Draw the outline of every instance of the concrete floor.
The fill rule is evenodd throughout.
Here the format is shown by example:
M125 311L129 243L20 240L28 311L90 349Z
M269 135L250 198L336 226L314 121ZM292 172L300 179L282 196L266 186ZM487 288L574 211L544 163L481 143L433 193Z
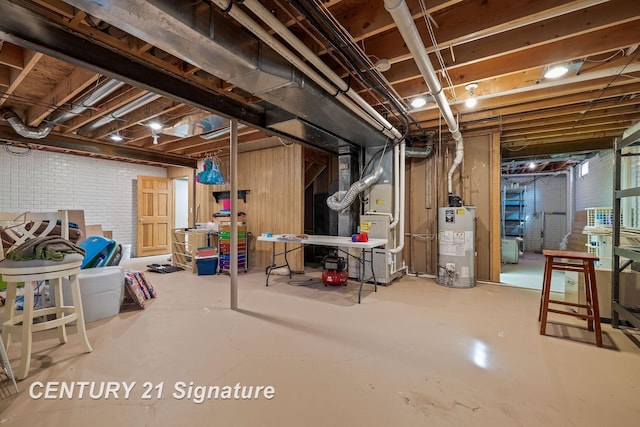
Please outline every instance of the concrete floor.
M276 277L271 287L265 287L262 269L239 275L239 311L229 310L229 276L198 276L186 271L168 274L146 273L160 295L143 310L129 309L112 318L90 323L88 332L94 351L83 355L73 328L68 343L60 346L51 331L36 333L30 376L19 383L20 393L13 391L9 381L3 381L0 388L0 424L8 426L333 426L633 426L639 417L640 355L638 331L624 332L603 324L605 348L598 348L581 320L550 314L549 336L539 336L537 319L539 291L485 284L469 289L450 289L439 286L431 279L408 277L372 293L372 286L365 286L362 304L356 304L356 283L340 288L322 286L319 281L302 276ZM120 382L135 383L127 399L122 391L114 398L78 396L49 399L36 398L43 390L39 383L53 387L58 381L68 387L75 382ZM182 397L181 382L198 386L271 386L276 390L273 399L204 399ZM158 259L134 259L129 265L140 270ZM18 364L19 341L8 351L12 364Z
M525 255L520 257L517 264L504 263L501 267L500 282L505 285L526 288L541 291L544 272L545 257L541 254L528 251ZM557 292L565 292L565 272L554 270L552 273L552 291Z

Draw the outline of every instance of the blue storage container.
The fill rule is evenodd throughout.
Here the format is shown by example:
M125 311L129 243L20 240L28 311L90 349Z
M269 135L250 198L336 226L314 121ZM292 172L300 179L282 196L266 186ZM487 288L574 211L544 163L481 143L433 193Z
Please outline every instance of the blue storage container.
M218 256L213 257L197 258L196 261L197 275L213 275L217 274L218 264Z

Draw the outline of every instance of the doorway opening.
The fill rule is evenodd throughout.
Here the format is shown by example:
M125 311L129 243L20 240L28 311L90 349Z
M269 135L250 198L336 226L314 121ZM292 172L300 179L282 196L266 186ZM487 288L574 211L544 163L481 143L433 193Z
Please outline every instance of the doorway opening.
M569 231L567 210L570 205L569 199L567 172L555 173L550 174L545 173L531 174L503 175L501 181L501 269L500 282L505 285L541 290L544 267L544 257L541 252L545 249L563 249ZM565 285L565 277L563 271L554 271L552 279L552 291L564 293Z
M174 228L189 228L189 213L190 207L189 203L188 178L184 177L185 178L178 178L174 179Z

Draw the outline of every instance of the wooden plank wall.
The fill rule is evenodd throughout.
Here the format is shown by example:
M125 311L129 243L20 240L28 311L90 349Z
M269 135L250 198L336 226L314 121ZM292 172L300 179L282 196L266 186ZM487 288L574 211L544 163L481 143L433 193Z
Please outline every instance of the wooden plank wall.
M463 200L466 205L472 205L476 207L476 280L490 280L490 267L492 263L491 239L492 233L492 223L491 174L491 135L467 137L464 142L465 149L463 174L464 184Z
M499 185L500 173L499 150L499 138L491 135L481 135L465 139L465 150L463 162L454 173L452 183L454 193L462 197L465 204L476 206L477 227L476 232L476 280L499 280L500 252L499 228L500 190ZM410 273L437 275L437 216L439 207L447 206L448 200L447 175L455 154L455 147L453 143L437 145L435 154L426 159L407 159L406 218L406 232L404 256Z
M405 247L403 254L409 273L437 275L436 265L437 251L437 210L436 193L438 177L436 167L436 154L426 158L407 158L406 170L405 207L405 229L408 233L405 238Z
M303 234L304 171L303 147L297 143L289 146L282 146L238 154L238 190L249 190L246 203L239 199L238 210L246 213L247 228L252 235L250 239L249 258L250 267L266 268L271 260L271 244L259 242L255 239L263 232L297 234ZM200 207L200 217L203 222L222 208L221 203L216 203L212 195L212 191L229 191L229 185L208 185L196 184L196 202ZM303 251L295 251L288 257L293 271L304 271ZM222 160L222 173L228 172L228 157Z

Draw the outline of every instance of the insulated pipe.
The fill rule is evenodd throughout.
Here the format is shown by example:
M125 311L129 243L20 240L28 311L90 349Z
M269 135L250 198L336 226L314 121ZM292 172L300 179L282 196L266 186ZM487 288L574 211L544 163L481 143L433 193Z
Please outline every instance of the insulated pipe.
M278 41L256 22L239 8L233 6L232 0L212 0L212 2L228 13L233 18L256 36L324 89L327 93L331 94L339 101L353 112L372 126L380 131L387 136L395 140L399 140L402 136L399 131L394 128L376 112L376 116L382 119L385 123L373 117L357 105L351 98L346 96L323 78L322 76L280 42Z
M457 167L461 164L464 152L462 136L459 130L458 125L444 94L442 86L437 78L436 73L429 59L419 33L416 27L411 14L404 0L384 0L386 10L390 13L414 59L435 101L438 106L447 125L456 143L456 154L451 167L448 173L448 191L449 195L453 195L452 186L452 180L453 174Z
M244 0L243 4L272 29L299 53L336 86L339 90L350 98L386 129L392 132L396 139L400 139L403 136L393 126L347 84L309 48L304 44L283 24L267 9L257 0Z
M375 183L379 178L383 171L383 167L378 167L373 174L367 176L351 185L348 191L338 191L328 197L326 203L329 208L335 211L342 211L350 206L356 198L358 194L365 190Z
M46 137L55 126L55 123L43 122L37 127L31 127L26 125L19 117L16 113L8 109L2 109L0 112L0 117L8 122L9 125L20 135L25 138L34 139L42 139Z

